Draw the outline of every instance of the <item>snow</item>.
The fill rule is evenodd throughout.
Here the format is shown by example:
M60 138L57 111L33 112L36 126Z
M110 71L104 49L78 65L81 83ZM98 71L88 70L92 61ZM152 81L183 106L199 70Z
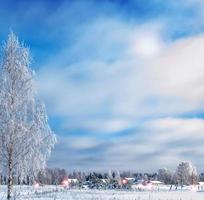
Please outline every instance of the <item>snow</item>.
M194 192L189 190L179 191L167 191L168 187L159 191L145 191L139 192L141 191L127 190L96 190L74 189L70 189L64 188L60 186L41 186L37 188L30 186L14 186L15 200L73 200L204 200L204 192ZM0 186L0 200L6 200L6 186Z

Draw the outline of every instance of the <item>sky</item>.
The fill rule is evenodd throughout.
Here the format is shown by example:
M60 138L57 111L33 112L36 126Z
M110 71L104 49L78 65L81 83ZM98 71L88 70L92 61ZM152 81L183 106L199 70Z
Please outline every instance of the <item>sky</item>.
M30 48L32 56L31 68L36 71L36 78L38 95L46 104L50 125L57 136L58 142L48 163L48 167L57 167L64 168L70 171L77 170L88 171L127 170L145 172L151 172L163 167L174 169L182 161L192 161L200 171L204 170L204 144L204 23L204 2L200 0L90 0L76 0L40 1L0 0L0 40L5 41L10 30L16 33L20 39Z

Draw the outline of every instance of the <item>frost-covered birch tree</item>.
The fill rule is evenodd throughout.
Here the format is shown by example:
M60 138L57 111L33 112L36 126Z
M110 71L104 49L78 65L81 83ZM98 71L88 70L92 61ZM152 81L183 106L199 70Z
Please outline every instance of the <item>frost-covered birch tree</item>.
M7 199L11 199L12 191L13 179L15 176L22 180L27 176L34 178L37 175L38 171L44 169L53 147L56 142L55 136L51 130L48 123L45 107L36 97L36 93L34 85L34 74L29 67L30 63L30 56L29 49L19 42L17 37L12 33L10 33L7 41L3 46L1 56L0 81L0 170L8 179L8 184Z
M197 180L197 171L195 167L193 166L191 162L183 162L179 164L177 168L176 173L177 178L183 188L183 185L188 184L195 184L195 183Z
M158 172L158 180L159 180L165 183L166 184L171 184L172 183L173 175L173 174L169 169L163 168L164 169L159 169Z

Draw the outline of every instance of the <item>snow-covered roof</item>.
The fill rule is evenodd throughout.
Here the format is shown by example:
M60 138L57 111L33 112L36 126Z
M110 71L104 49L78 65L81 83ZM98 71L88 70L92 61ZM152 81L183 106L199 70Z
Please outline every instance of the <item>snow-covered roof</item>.
M153 184L163 184L163 182L159 181L149 181Z
M138 183L141 183L145 181L145 180L140 179L142 180L137 180Z
M124 178L129 181L131 180L135 180L135 178L127 177L129 178Z

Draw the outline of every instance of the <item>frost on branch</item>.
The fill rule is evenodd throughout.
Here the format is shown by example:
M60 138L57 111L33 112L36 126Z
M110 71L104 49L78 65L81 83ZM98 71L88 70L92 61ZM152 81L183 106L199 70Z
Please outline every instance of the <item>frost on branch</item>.
M33 73L29 67L30 63L30 56L29 49L20 44L16 36L12 33L10 33L8 40L3 47L1 56L2 58L0 72L0 168L1 172L9 178L16 176L22 179L27 176L34 177L38 171L44 168L56 141L56 139L48 124L45 106L36 99L34 83Z

